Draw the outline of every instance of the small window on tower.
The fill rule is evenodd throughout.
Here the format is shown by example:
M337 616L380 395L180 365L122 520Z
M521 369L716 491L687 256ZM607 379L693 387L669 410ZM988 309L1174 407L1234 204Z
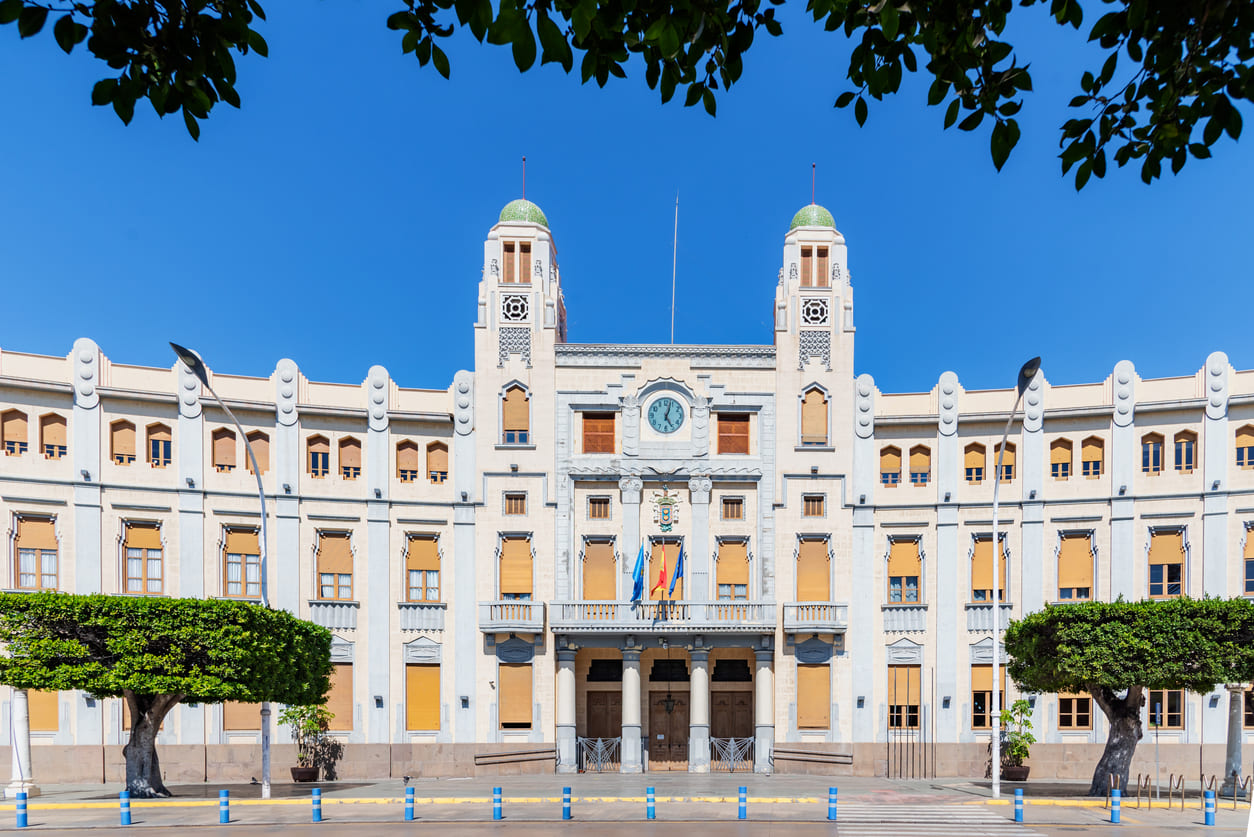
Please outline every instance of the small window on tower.
M609 497L590 497L588 500L588 519L593 520L609 520L611 517L611 506Z

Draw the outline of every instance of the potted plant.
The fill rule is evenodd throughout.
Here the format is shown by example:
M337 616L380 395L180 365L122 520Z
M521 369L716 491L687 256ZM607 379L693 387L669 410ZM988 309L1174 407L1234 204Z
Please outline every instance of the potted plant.
M297 747L298 766L290 768L292 780L296 782L312 782L318 780L323 753L330 740L326 734L332 714L324 704L288 705L280 713L279 722L289 727Z
M1000 712L1001 738L1001 774L1008 781L1026 781L1031 767L1022 764L1029 755L1029 747L1037 741L1031 733L1032 727L1031 719L1032 709L1031 705L1027 700L1018 699L1010 707Z

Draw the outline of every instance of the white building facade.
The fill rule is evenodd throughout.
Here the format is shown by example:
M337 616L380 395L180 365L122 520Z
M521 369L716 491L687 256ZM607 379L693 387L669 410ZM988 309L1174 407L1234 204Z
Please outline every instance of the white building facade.
M518 200L506 206L484 243L472 365L443 390L403 389L378 365L357 385L311 382L286 358L267 380L210 373L254 446L270 506L268 584L272 603L333 630L333 733L344 738L343 778L586 769L858 773L890 776L983 775L989 737L995 553L1001 552L1001 623L1051 602L1254 594L1254 371L1236 371L1219 351L1189 376L1144 381L1125 360L1101 383L1059 386L1036 377L995 475L997 449L1014 391L969 391L948 371L929 393L881 394L870 375L854 376L853 306L847 247L829 212L813 204L798 212L784 240L771 345L727 346L569 344L556 246L542 211ZM258 502L242 438L185 370L115 365L91 339L79 339L65 358L0 351L0 507L7 548L0 581L9 590L260 599ZM67 692L29 695L35 767L80 782L120 776L127 723L120 701ZM158 738L167 781L249 777L259 770L257 707L179 705ZM1033 776L1088 776L1105 739L1104 719L1086 695L1033 695ZM1152 693L1165 769L1196 770L1200 754L1221 773L1229 699L1216 694ZM993 479L1000 479L1001 549L991 542ZM636 565L642 565L643 597L633 602ZM1006 682L1003 706L1020 695Z

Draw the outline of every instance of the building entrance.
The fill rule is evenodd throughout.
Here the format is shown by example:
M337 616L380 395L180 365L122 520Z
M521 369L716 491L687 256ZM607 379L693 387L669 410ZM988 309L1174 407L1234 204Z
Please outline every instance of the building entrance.
M622 733L622 692L590 691L586 693L586 737L596 739L619 738Z
M686 771L688 766L689 711L688 695L684 693L650 692L649 705L649 771ZM666 710L669 701L670 711Z

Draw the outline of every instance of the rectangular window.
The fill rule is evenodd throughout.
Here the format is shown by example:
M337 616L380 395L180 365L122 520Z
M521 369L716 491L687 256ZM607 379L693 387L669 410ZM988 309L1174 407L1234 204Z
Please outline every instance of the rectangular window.
M1243 552L1244 572L1244 591L1247 596L1254 595L1254 528L1247 526L1245 533L1245 540Z
M318 598L326 600L353 600L353 558L349 533L320 532L318 536L317 571L318 577Z
M1092 702L1090 696L1084 695L1060 693L1058 697L1059 711L1059 728L1067 730L1088 730L1092 728Z
M533 579L532 556L530 538L525 536L502 537L500 556L500 590L502 600L531 600L533 593Z
M815 272L814 283L815 287L825 288L830 286L829 247L818 246L816 250Z
M1064 602L1090 600L1092 596L1093 576L1093 558L1090 534L1071 534L1061 536L1058 559L1058 570L1059 600Z
M830 666L826 664L797 664L797 716L799 729L814 729L825 730L830 728Z
M163 592L163 547L158 526L154 524L137 524L127 523L124 545L124 590L128 593L139 593L158 594Z
M28 690L28 706L29 728L30 732L57 732L59 728L59 691Z
M588 520L611 520L611 501L609 497L590 497L588 500Z
M805 246L801 248L800 261L800 287L813 287L813 248L809 246Z
M616 564L613 540L590 540L585 543L583 566L583 596L584 600L609 601L614 600L616 596Z
M527 514L527 497L526 493L506 493L504 497L504 515L519 516Z
M801 602L825 602L831 600L830 557L827 540L815 538L801 540L798 545L797 568L797 599Z
M991 703L993 683L992 665L971 665L972 698L972 718L971 725L973 730L991 728ZM999 706L1006 707L1004 694L1005 688L1005 668L999 666L1000 670L999 697Z
M440 586L440 558L437 539L433 536L419 535L408 535L406 562L406 584L408 602L439 602L441 593Z
M1184 728L1184 690L1150 690L1146 705L1148 726L1171 730L1180 730Z
M807 494L802 496L803 506L803 517L812 518L820 518L825 516L825 495L821 494Z
M749 580L749 568L746 541L721 541L718 545L717 568L717 598L721 601L746 600Z
M746 454L750 453L749 446L750 416L746 414L735 414L719 413L717 417L718 429L718 454Z
M743 498L737 497L724 497L721 504L723 520L744 520L744 502Z
M919 582L921 574L921 560L919 550L919 540L899 538L891 541L887 570L889 579L888 599L890 603L919 603Z
M1148 557L1149 569L1149 594L1151 598L1172 598L1183 594L1183 574L1184 558L1183 531L1152 532Z
M326 706L333 715L328 728L333 731L350 731L354 729L354 705L353 666L350 662L333 664Z
M439 664L408 664L406 668L406 730L432 731L441 729L440 668Z
M673 591L671 586L681 545L677 539L659 539L652 541L648 573L645 580L650 600L675 601L683 599L684 578L675 581ZM664 584L659 585L659 581L664 579Z
M224 594L230 597L259 597L261 593L260 548L258 530L250 528L228 528L225 533L224 553L225 557Z
M172 461L172 437L170 428L163 425L158 424L147 427L148 457L150 466L154 468L161 468L168 467Z
M992 601L993 561L993 544L990 537L977 537L974 542L974 548L972 560L972 602L987 603ZM1006 592L1006 567L1004 545L1004 540L1000 551L998 568L999 582L998 601L1004 601Z
M532 729L532 664L500 663L498 667L498 713L501 729Z
M14 576L17 589L36 590L55 590L57 586L58 566L58 548L53 517L29 517L23 516L18 519L18 529L15 548L17 566Z
M1055 462L1051 464L1051 478L1058 480L1065 480L1069 478L1071 469L1071 462Z
M888 670L887 690L888 694L888 724L889 728L908 729L919 729L921 697L920 665L889 665Z
M615 450L615 413L583 413L582 418L583 454L613 454Z
M501 278L501 283L514 284L530 284L531 256L531 241L505 241L503 245L503 266Z

